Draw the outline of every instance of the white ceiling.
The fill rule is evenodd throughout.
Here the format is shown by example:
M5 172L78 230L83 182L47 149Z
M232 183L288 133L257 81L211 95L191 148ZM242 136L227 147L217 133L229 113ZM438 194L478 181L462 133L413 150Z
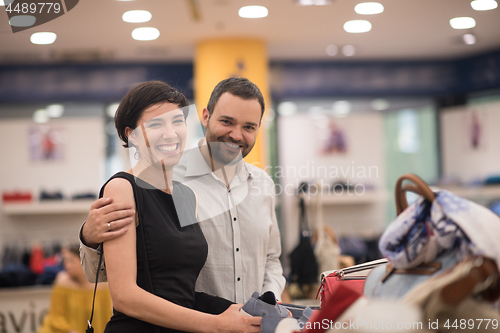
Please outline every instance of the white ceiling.
M362 0L334 0L332 4L324 6L298 6L291 0L195 0L201 15L201 20L197 21L193 19L189 6L190 0L143 0L127 1L105 0L81 0L75 8L59 18L40 26L13 34L8 23L7 14L0 14L0 63L76 60L135 61L192 61L197 41L220 37L259 37L267 42L270 60L340 60L447 59L458 58L500 49L500 8L482 12L473 10L469 0L379 0L385 7L384 13L370 16L356 14L353 7ZM460 36L466 31L452 29L448 20L458 16L470 16L476 20L476 26L471 30L478 38L476 45L464 45ZM246 5L265 5L269 10L269 17L258 19L246 19L238 17L238 9ZM141 26L157 27L162 34L156 41L136 41L131 38L131 30ZM150 22L139 24L125 23L121 17L124 11L139 9L151 11L153 17ZM354 19L368 19L373 27L370 32L359 34L349 34L342 29L345 22ZM340 54L334 57L328 56L325 51L328 44L344 45L351 44L359 50L354 57L348 58ZM57 41L51 45L34 45L28 40L31 34L39 31L51 31L57 34Z

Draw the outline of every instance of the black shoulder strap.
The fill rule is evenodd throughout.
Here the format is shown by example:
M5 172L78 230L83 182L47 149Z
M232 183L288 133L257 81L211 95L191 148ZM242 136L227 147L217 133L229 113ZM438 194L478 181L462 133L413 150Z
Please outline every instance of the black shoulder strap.
M94 313L95 299L98 281L99 273L102 261L103 254L102 247L102 243L100 244L101 248L101 252L99 257L99 261L97 269L94 291L93 296L92 308L91 313L90 319L88 322L88 326L86 330L86 333L93 333L94 331L93 327L92 326L93 315Z

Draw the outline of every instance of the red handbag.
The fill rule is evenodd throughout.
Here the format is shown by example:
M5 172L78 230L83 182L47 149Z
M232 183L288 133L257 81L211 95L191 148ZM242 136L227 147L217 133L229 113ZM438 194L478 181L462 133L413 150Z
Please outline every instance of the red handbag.
M324 306L333 295L333 291L337 289L337 284L341 283L362 294L365 280L369 272L378 266L388 263L388 260L384 258L353 266L338 270L326 271L321 274L321 284L316 297L320 296L321 305L322 309Z

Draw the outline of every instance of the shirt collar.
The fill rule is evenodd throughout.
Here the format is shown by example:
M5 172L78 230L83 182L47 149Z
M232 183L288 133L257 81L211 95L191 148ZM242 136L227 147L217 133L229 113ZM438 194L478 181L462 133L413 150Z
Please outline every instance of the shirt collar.
M207 174L212 173L211 167L207 164L199 148L205 142L204 139L200 139L197 144L197 147L189 150L186 157L186 166L185 177L202 176ZM237 163L235 177L239 177L242 182L250 177L255 177L255 173L249 170L246 162L242 159Z

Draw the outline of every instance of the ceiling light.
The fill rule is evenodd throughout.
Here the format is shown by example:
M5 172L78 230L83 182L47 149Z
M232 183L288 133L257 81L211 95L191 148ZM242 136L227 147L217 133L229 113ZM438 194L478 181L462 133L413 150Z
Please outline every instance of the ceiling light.
M498 6L497 2L494 0L476 0L471 2L471 5L474 10L480 11L484 11L489 10L496 9Z
M260 18L267 17L268 15L268 10L266 7L262 6L244 6L246 7L241 7L238 12L239 16L243 18Z
M345 115L351 112L352 106L350 102L348 101L336 101L338 102L334 102L332 106L333 112L336 115Z
M41 45L52 44L56 40L57 36L55 33L49 32L38 32L31 35L30 40L33 44L37 44Z
M30 27L34 25L36 21L36 17L31 15L18 15L11 17L9 20L9 24L14 27Z
M344 25L344 30L349 33L362 33L367 32L371 30L372 26L370 22L365 20L353 20L346 22Z
M48 115L46 110L44 109L39 109L35 111L33 115L33 121L35 121L37 123L47 123L49 120L49 115Z
M142 28L137 28L132 31L132 37L136 40L146 41L153 40L157 39L159 37L160 33L158 29L150 27L140 27Z
M382 4L375 2L367 2L363 3L360 3L356 5L354 9L357 14L366 15L370 15L382 13L384 10L384 8Z
M450 24L453 29L468 29L473 28L476 24L475 20L473 18L469 17L457 17L450 20Z
M353 56L356 52L356 50L354 46L352 45L344 45L341 50L344 55L348 57L349 57Z
M473 34L472 34L468 33L470 34L465 34L462 36L464 43L468 45L472 45L476 43L476 36Z
M134 23L142 23L147 22L152 19L152 15L149 11L141 10L131 10L133 11L128 11L123 14L122 18L125 22Z
M389 103L386 99L379 98L372 100L370 103L371 108L374 110L378 111L382 111L388 109L389 105Z
M62 116L64 112L64 108L63 105L59 104L51 104L53 105L49 105L46 109L47 115L52 118L58 118Z
M330 56L334 56L338 54L338 50L339 50L338 46L334 45L335 44L331 44L326 47L326 53Z
M278 113L282 116L290 116L296 114L298 109L296 104L293 102L283 102L278 105Z
M327 5L332 3L332 0L296 0L296 3L299 5L303 6L320 5Z

